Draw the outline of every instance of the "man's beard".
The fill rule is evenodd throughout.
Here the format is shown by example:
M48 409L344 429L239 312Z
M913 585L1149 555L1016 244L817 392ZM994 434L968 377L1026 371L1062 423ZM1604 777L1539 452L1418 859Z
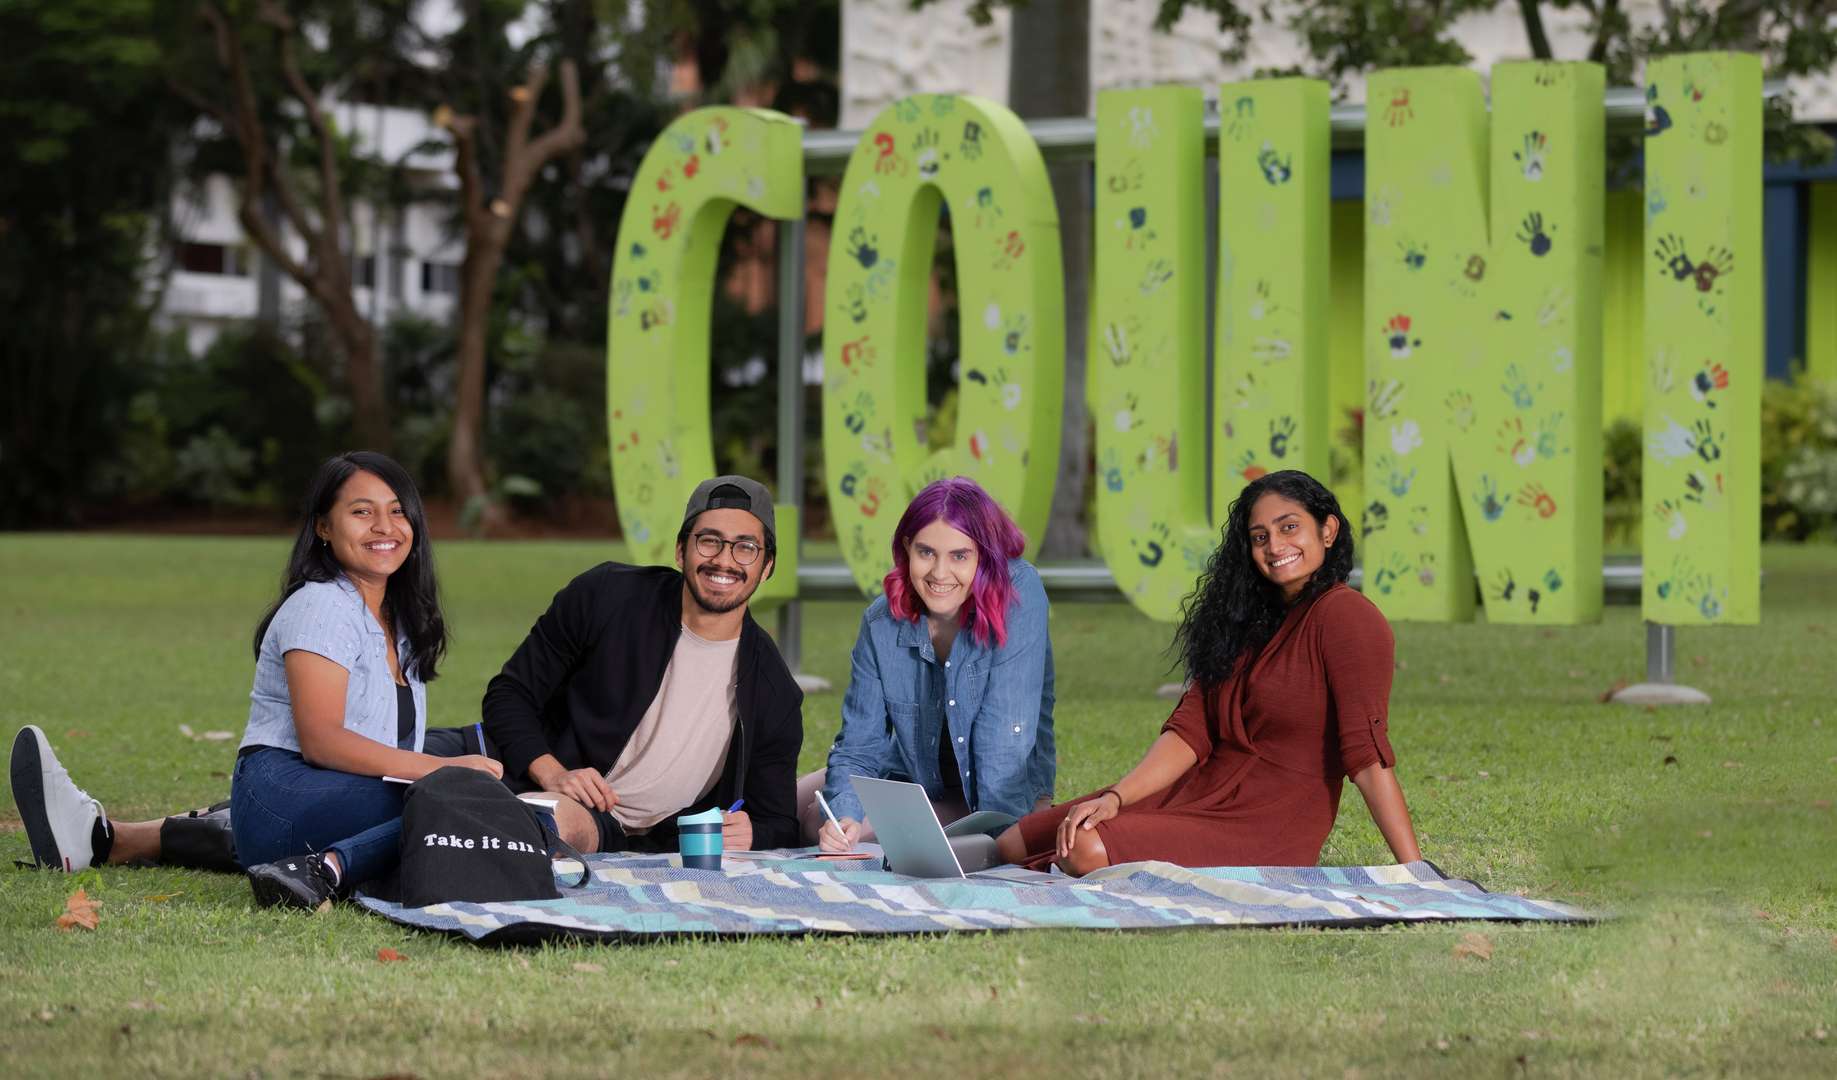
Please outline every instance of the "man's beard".
M701 573L715 568L703 567L685 577L692 599L703 612L714 615L725 614L744 606L750 599L754 589L744 587L752 581L747 571L722 567L720 572L735 575L740 579L740 584L729 597L722 599L711 598L702 592L700 579Z

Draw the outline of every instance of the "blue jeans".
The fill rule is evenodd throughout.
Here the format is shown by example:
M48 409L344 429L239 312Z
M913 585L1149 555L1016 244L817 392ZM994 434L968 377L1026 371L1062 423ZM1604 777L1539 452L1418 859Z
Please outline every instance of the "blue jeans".
M345 881L354 885L385 876L398 864L402 806L406 785L312 766L296 752L267 746L238 759L232 780L231 819L237 857L244 868L288 857L330 850L337 853Z

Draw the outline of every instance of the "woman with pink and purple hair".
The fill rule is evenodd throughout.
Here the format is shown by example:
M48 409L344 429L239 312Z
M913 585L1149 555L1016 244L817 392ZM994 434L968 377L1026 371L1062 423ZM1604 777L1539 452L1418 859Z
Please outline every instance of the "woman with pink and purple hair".
M1020 530L985 490L965 476L930 483L913 499L895 528L891 546L894 566L884 579L883 592L865 611L851 657L850 682L842 704L842 726L823 769L799 779L798 802L806 839L837 853L873 836L850 782L852 776L899 779L921 784L945 824L978 809L1019 816L1051 803L1056 766L1052 728L1053 666L1045 593L1036 569L1021 557L1026 543ZM828 823L814 796L820 789L841 828Z

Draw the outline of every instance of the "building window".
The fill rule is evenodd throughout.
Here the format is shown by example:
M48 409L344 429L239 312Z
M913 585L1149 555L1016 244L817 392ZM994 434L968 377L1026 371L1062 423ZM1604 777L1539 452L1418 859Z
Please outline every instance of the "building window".
M245 277L251 274L253 261L250 253L243 248L221 244L182 242L177 247L178 268L184 272Z
M460 268L458 264L424 261L422 265L421 284L421 291L425 294L457 295L460 288Z
M372 255L353 255L350 261L352 282L356 287L369 288L374 288L376 280L376 257Z

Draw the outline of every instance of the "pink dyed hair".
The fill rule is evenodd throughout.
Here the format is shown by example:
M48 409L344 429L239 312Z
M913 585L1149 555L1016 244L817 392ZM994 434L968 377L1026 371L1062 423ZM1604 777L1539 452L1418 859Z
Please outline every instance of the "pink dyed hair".
M926 610L910 585L907 546L918 531L939 520L970 537L980 556L971 591L962 608L963 625L980 644L1006 644L1006 616L1016 594L1007 563L1025 551L1025 535L986 490L968 477L958 476L930 483L912 500L896 526L892 541L893 568L882 581L893 617L916 622Z

